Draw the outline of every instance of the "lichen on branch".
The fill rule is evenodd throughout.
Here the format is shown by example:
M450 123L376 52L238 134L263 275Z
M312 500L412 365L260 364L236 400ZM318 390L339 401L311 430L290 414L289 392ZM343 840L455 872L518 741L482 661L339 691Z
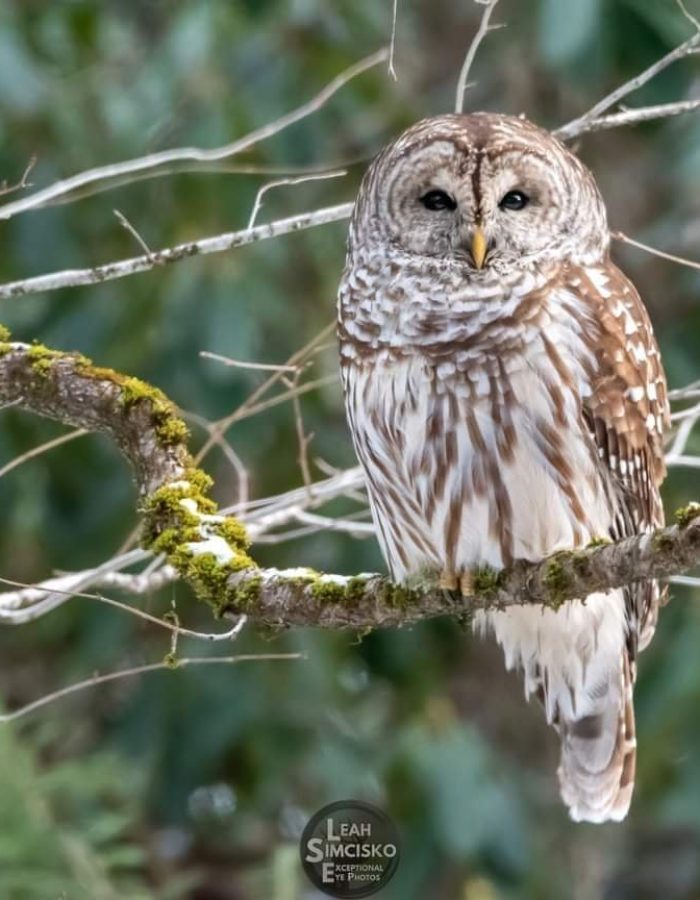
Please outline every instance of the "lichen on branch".
M537 604L558 610L566 601L582 601L593 592L603 592L635 582L678 574L700 563L700 504L692 503L677 512L674 525L617 542L595 540L583 548L559 552L539 562L519 561L506 570L479 569L472 574L472 595L462 596L438 589L436 576L425 575L407 586L396 585L381 575L340 576L323 574L307 569L242 572L230 578L224 611L246 613L250 619L272 626L314 626L363 630L380 627L409 625L421 620L442 615L469 615L478 610L501 610L513 605Z
M193 463L187 445L189 433L171 401L159 390L135 378L95 365L82 355L12 341L8 331L0 326L0 405L12 405L82 429L103 433L111 437L132 467L139 494L143 545L156 554L163 554L179 574L218 615L244 613L262 624L273 626L311 626L362 630L408 624L439 615L464 615L480 609L502 609L510 605L533 603L556 609L566 602L642 580L680 574L700 561L700 504L692 503L678 511L675 525L614 543L598 540L584 548L559 552L539 562L520 561L504 571L481 569L472 573L473 595L466 597L438 589L436 573L424 573L407 585L396 585L380 574L346 576L319 573L305 567L288 570L259 569L248 554L249 542L244 525L235 518L219 514L210 494L211 479Z
M255 567L247 553L248 541L244 526L232 517L218 515L216 504L209 496L212 480L194 464L187 446L189 431L169 399L157 388L113 370L96 366L82 354L57 351L38 344L29 345L13 341L4 326L0 332L0 405L10 404L79 428L106 434L112 438L132 467L139 494L143 545L155 553L162 553L201 598L218 610L226 593L226 580L234 573Z

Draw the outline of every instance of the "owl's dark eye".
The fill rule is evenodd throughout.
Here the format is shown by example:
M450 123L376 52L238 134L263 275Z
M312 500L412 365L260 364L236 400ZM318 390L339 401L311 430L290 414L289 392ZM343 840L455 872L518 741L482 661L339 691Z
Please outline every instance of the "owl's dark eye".
M429 191L420 198L420 201L429 211L454 210L458 207L454 198L444 191L438 189Z
M503 210L519 211L528 205L530 198L523 192L516 189L505 194L499 203L499 207Z

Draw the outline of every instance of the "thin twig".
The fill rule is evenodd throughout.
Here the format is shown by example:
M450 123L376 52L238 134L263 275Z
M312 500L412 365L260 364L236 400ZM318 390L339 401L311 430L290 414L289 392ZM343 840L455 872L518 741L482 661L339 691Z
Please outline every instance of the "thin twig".
M10 472L27 462L57 447L90 433L83 429L78 429L59 436L33 448L13 459L0 468L0 478L4 477Z
M354 537L361 538L370 537L376 533L373 523L369 522L355 521L350 517L340 518L334 518L318 515L301 510L296 514L296 519L302 524L314 526L319 530L334 531L349 534Z
M232 665L243 662L254 661L262 662L266 661L297 660L306 658L303 653L271 653L269 654L244 654L236 656L218 657L187 657L175 660L164 660L154 663L129 668L101 675L95 675L46 695L10 713L0 715L0 725L12 722L63 698L86 689L126 678L162 670L178 670L194 666L219 665Z
M36 157L32 155L19 181L12 185L9 185L5 179L0 184L0 196L6 196L17 191L25 189L32 186L32 184L28 182L28 177L36 164Z
M216 162L241 153L318 111L323 106L344 86L353 79L386 60L388 56L388 50L383 48L349 67L327 84L314 98L279 118L226 145L211 149L191 147L172 149L125 161L91 169L55 183L21 200L0 206L0 219L7 219L24 211L41 207L75 190L100 181L156 170L162 166L183 161L194 161L204 163Z
M395 82L399 80L395 69L395 53L398 12L398 0L393 0L391 32L389 51L388 68L388 72Z
M150 614L133 606L103 595L78 591L64 591L53 588L54 592L62 594L68 599L78 598L94 600L122 611L172 632L176 632L185 637L211 642L231 641L236 638L244 626L247 619L245 615L240 616L233 627L224 632L213 633L196 631ZM20 588L28 589L35 586L0 576L0 583Z
M456 92L455 112L461 114L464 110L464 99L468 84L468 77L478 50L481 44L488 33L504 26L500 25L489 26L490 18L499 0L475 0L479 5L483 4L484 8L478 29L468 49L459 74Z
M153 252L146 242L137 230L121 211L115 208L113 212L119 222L135 239L141 248L148 256L152 256Z
M688 399L694 399L700 391L700 380L697 380L683 387L669 391L668 397L670 401L680 401Z
M307 491L311 491L313 481L310 467L308 449L314 436L313 432L307 435L305 430L299 394L299 380L302 370L298 369L292 381L286 379L282 380L289 388L293 392L291 398L298 448L297 460L299 464L302 476L302 480Z
M651 246L631 238L619 230L611 233L611 237L615 239L628 244L651 254L669 261L698 270L700 270L700 262L695 261L659 250Z
M201 428L214 438L216 444L220 449L224 457L230 464L234 470L238 484L238 503L247 504L249 497L250 476L247 469L239 455L222 434L216 433L211 422L194 413L182 411L182 415L185 420L193 423Z
M686 576L680 575L678 576L674 576L669 579L669 583L697 588L700 588L700 577Z
M220 362L227 366L232 367L250 370L263 371L288 372L293 373L297 371L298 367L293 365L267 364L261 363L237 361L222 355L207 351L200 351L200 357Z
M275 371L265 382L256 389L243 404L227 416L214 423L212 436L199 451L195 458L198 463L204 459L215 442L213 435L217 433L223 434L236 422L247 417L251 410L262 411L258 402L285 374L281 371ZM330 323L299 350L292 354L287 361L285 365L296 367L305 361L314 350L317 345L324 341L335 329L335 323ZM289 392L287 392L283 399L289 399Z
M291 186L314 181L326 180L345 176L348 170L342 169L338 169L332 171L305 175L294 177L285 177L273 180L261 186L256 195L247 226L249 230L254 227L257 216L262 205L262 200L265 194L274 189L283 186Z

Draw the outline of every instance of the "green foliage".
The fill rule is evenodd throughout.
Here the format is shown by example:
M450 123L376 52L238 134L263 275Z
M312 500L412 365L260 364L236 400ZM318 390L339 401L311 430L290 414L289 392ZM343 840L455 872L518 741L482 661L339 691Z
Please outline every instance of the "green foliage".
M636 700L639 752L638 787L630 822L597 830L568 824L557 796L555 740L535 703L525 705L517 679L504 673L500 651L443 620L363 637L302 631L270 636L245 632L235 650L306 650L306 663L167 671L73 697L41 712L22 736L0 726L0 898L10 900L197 897L300 900L306 887L294 856L300 828L321 803L362 796L388 809L400 828L404 860L385 900L527 900L580 896L691 900L700 892L700 717L700 607L690 589L673 586L674 602L662 613L655 642L640 658ZM39 158L30 178L36 188L89 167L175 146L217 146L275 119L316 93L331 77L388 40L391 0L268 0L92 3L1 3L0 7L0 178L15 183L33 154ZM348 85L319 113L257 147L237 162L270 170L254 177L219 170L179 171L0 222L2 281L69 267L86 267L143 252L111 212L118 207L153 249L245 226L258 188L281 169L349 165L348 178L282 187L265 195L260 221L351 199L367 162L387 137L421 116L451 108L456 73L481 11L475 3L399 3L396 85L378 70ZM344 259L344 223L94 286L3 302L2 318L17 340L71 348L162 388L178 407L215 420L237 408L260 384L262 375L199 359L201 349L267 364L283 361L333 319L335 290ZM573 118L691 33L675 4L638 0L540 0L536 4L501 0L495 18L509 26L490 35L478 54L467 106L526 113L545 126ZM0 576L29 582L53 572L96 565L122 545L136 524L134 494L115 448L102 438L80 438L0 478ZM700 120L697 116L584 138L579 150L602 184L613 226L673 252L697 257L697 173L700 166ZM6 703L13 707L88 674L165 658L170 638L92 601L78 598L32 626L0 629L0 674ZM698 379L699 276L616 245L612 253L642 289L654 320L672 387ZM250 473L253 498L299 486L294 418L287 404L235 422L227 435ZM279 546L256 545L252 555L263 565L358 573L382 567L375 543L327 532ZM315 435L310 454L339 467L355 464L337 385L304 396L304 424ZM5 409L0 430L1 464L58 434L57 426ZM160 615L175 605L183 625L213 630L211 613L180 585L137 601ZM629 103L665 103L687 96L697 70L697 57L675 66ZM220 507L240 500L236 473L214 453L206 459ZM667 509L681 507L698 494L696 475L675 470L667 486ZM181 542L173 524L145 537L167 553ZM176 654L221 651L223 645L193 645L180 636ZM185 436L167 411L162 439L177 442ZM139 381L128 380L124 403L145 402ZM319 355L322 374L337 370L332 347ZM485 592L494 587L493 574L481 570L475 584ZM195 451L204 434L189 418ZM51 360L36 349L38 377ZM255 583L238 605L255 602ZM10 336L0 327L0 354Z
M107 753L84 759L66 760L43 772L30 742L21 740L7 725L0 728L0 795L3 799L0 820L0 896L9 900L43 900L49 897L69 897L73 900L119 900L127 896L132 900L154 900L163 895L146 887L147 855L137 836L140 812L137 800L140 776L120 757ZM177 896L174 883L168 897Z

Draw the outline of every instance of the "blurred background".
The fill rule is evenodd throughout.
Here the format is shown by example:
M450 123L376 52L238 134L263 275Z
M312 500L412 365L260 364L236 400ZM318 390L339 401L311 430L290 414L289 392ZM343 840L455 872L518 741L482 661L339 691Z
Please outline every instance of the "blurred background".
M637 788L631 815L623 825L571 825L559 800L556 780L557 742L536 705L525 703L519 678L504 673L500 652L451 619L362 636L304 631L270 634L247 627L235 651L306 651L309 660L157 673L82 692L0 731L0 899L5 900L171 900L318 900L298 864L298 838L309 816L325 803L350 797L372 801L390 813L401 832L403 857L397 876L379 896L399 900L491 900L517 898L698 898L700 889L700 592L679 586L641 663L636 696L639 749ZM33 155L35 188L90 167L176 146L224 144L300 105L345 67L389 42L392 0L103 0L5 0L0 6L0 177L15 182ZM452 110L457 73L481 12L470 0L399 0L395 83L381 65L345 86L321 111L234 161L264 169L264 175L239 174L228 164L158 177L0 222L1 281L113 260L142 252L112 213L119 208L153 249L245 226L258 188L279 171L347 166L348 177L279 188L265 196L260 221L352 199L367 161L388 138L419 117ZM240 406L265 376L200 358L199 351L280 364L333 319L335 290L344 259L344 222L105 284L3 301L0 318L19 339L79 350L99 362L153 381L184 409L213 420ZM673 0L502 0L493 18L509 26L489 36L477 58L466 108L521 113L550 127L569 121L692 33ZM0 576L25 582L97 564L118 550L136 524L134 490L123 462L104 439L84 436L0 478ZM585 136L576 147L602 185L613 227L671 252L700 259L700 115ZM85 599L75 599L41 621L0 630L0 695L6 711L88 675L159 660L170 649L167 632ZM700 378L700 274L619 244L613 254L641 289L654 321L672 388ZM252 496L263 497L301 485L293 408L285 402L235 425L227 436L250 473ZM316 359L315 374L328 382L302 398L314 479L324 477L320 466L354 466L330 345ZM375 542L327 532L255 548L260 563L349 573L382 569ZM11 409L0 413L0 466L65 429ZM630 100L636 106L697 96L700 58L676 64ZM188 627L213 630L211 614L181 584L132 602L160 616L174 604ZM213 452L206 460L221 504L236 502L240 485L227 459ZM673 469L664 490L668 512L699 494L697 473ZM180 653L223 652L181 640ZM700 455L700 436L687 449ZM204 436L193 424L195 447Z

